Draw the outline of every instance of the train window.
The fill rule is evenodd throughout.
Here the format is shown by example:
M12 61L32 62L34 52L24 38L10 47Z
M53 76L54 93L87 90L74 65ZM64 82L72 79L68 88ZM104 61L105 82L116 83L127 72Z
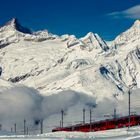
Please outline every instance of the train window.
M84 126L80 126L81 129L84 129Z
M136 116L132 119L135 121L139 118Z
M128 122L128 118L124 118L123 123L127 123Z
M138 116L131 116L131 118L134 122Z
M89 128L91 126L89 125L85 125L85 128Z
M122 119L118 120L119 125L120 124L123 124L124 123L124 119Z
M115 123L115 121L113 120L111 121L109 121L110 126L111 125L114 125Z
M137 121L140 121L140 117L136 116L138 117L135 117L136 122Z
M135 120L134 116L129 117L131 118L131 121L134 121Z
M80 130L80 126L76 126L74 130Z
M96 124L91 125L94 127L96 127Z
M82 130L86 129L89 129L90 126L88 125L81 125L83 126L76 127L76 130L84 129Z
M96 123L92 126L96 127L99 127L99 124Z
M101 127L106 126L106 122L101 122L100 125Z

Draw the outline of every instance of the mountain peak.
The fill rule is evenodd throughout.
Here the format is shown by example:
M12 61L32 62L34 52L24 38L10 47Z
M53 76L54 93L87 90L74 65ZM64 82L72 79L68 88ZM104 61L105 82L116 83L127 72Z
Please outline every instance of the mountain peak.
M136 20L134 23L129 29L122 33L118 36L114 39L116 40L114 40L116 45L119 46L126 44L126 43L135 41L139 39L140 37L140 20Z
M16 30L23 33L31 34L31 30L27 28L22 26L19 22L17 18L15 18L11 19L11 20L7 22L5 26L9 26L13 28L12 29Z
M88 32L84 38L91 38L89 39L94 38L96 38L94 37L98 34L95 33L95 34L92 32Z
M16 26L18 23L19 25L18 20L17 18L12 18L11 20L6 23L6 25L9 25L13 27L17 27Z
M140 25L140 20L136 20L134 23L134 25Z
M140 20L136 20L132 26L131 28L133 29L134 28L136 30L140 30Z
M93 32L88 32L86 36L94 36Z
M100 48L105 51L107 51L109 49L106 43L99 35L95 33L95 34L92 32L88 32L90 33L86 33L88 34L84 37L79 40L81 40L87 45L93 48Z

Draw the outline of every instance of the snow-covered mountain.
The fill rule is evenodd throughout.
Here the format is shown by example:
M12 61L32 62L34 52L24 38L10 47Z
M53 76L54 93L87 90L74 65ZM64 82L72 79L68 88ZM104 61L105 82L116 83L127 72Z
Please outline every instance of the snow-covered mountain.
M72 35L67 35L59 36L51 34L47 30L31 33L29 29L24 28L16 19L13 19L4 26L0 28L1 46L2 46L0 51L1 59L1 66L3 70L2 76L6 79L12 82L17 83L19 82L28 86L33 86L37 89L42 93L46 94L58 93L56 92L69 89L78 91L80 90L94 94L99 94L110 90L110 85L112 88L110 94L115 94L119 92L124 92L127 86L133 83L140 87L138 82L139 76L139 59L140 53L139 46L140 38L139 40L140 25L140 21L137 20L131 28L127 31L123 33L119 36L113 41L113 47L108 47L107 43L98 35L90 32L86 36L79 39ZM114 47L119 44L119 47Z
M134 88L140 88L140 22L138 19L132 27L125 32L120 35L112 42L112 46L108 46L107 42L98 35L90 32L86 36L81 38L77 38L73 35L65 35L59 36L51 34L47 30L35 32L31 32L30 30L25 28L19 24L16 19L12 19L9 23L0 28L0 65L2 68L2 77L10 82L17 84L23 84L30 87L34 87L35 89L39 90L40 94L47 96L63 95L65 91L68 97L63 98L64 103L68 102L69 110L76 114L79 107L85 107L89 108L98 105L107 97L107 101L103 102L107 104L109 99L110 103L111 102L117 99L122 101L123 95L127 92L130 85L134 85ZM97 114L104 114L106 110L97 110ZM111 106L112 107L106 111L112 112L114 106ZM59 111L57 109L52 113ZM73 97L68 96L69 94ZM75 102L74 97L76 100Z

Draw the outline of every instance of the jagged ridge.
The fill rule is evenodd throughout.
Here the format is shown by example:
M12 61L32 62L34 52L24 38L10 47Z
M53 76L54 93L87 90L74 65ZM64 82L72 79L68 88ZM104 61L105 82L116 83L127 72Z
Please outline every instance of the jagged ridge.
M22 26L19 22L17 18L13 18L13 19L6 23L5 26L10 26L14 29L20 32L30 34L32 33L30 29L27 28Z

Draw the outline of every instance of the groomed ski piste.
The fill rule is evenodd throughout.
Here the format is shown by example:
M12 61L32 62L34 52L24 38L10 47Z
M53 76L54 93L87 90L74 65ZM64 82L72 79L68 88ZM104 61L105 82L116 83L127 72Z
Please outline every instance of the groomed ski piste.
M47 133L39 135L13 135L9 133L9 134L5 132L1 132L0 140L1 139L6 140L10 140L10 139L14 140L15 139L22 140L26 139L27 140L31 140L33 139L38 140L42 139L49 140L139 140L140 138L140 126L135 126L137 127L132 127L128 129L129 128L115 129L110 130L95 132L90 132L86 133L80 132L63 132Z

